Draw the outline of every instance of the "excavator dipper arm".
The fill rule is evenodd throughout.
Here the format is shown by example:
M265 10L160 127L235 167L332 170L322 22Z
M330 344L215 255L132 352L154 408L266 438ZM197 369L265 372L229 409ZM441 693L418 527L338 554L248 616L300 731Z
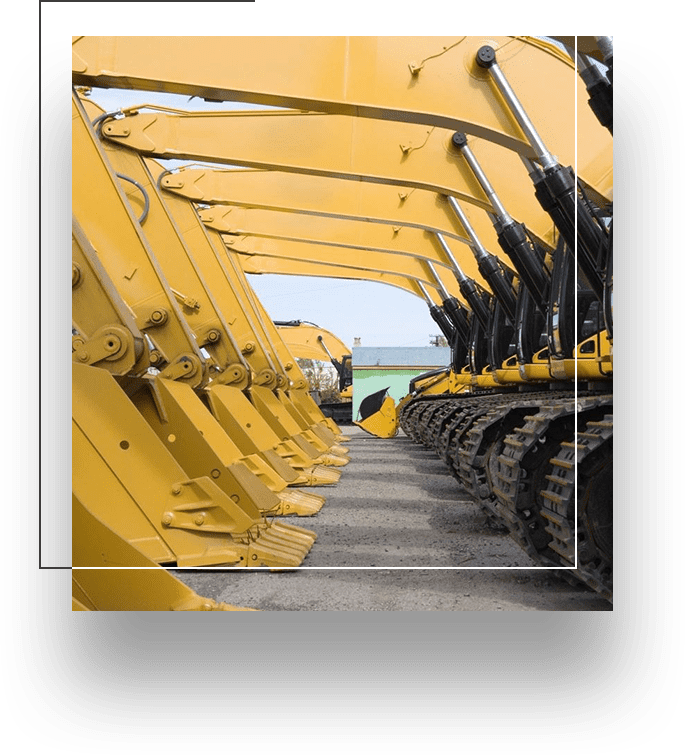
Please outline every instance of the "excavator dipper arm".
M105 137L142 153L160 158L184 159L384 184L403 190L414 188L455 196L459 200L492 212L488 199L471 175L460 152L451 142L453 131L426 128L412 124L389 122L320 113L292 111L230 111L221 113L198 113L176 114L140 112L105 122L101 130ZM485 171L499 176L498 187L512 215L527 225L532 233L551 244L553 224L531 194L527 170L517 154L485 140L471 139ZM606 189L604 175L596 176L589 167L590 175L579 174L599 195ZM162 183L163 188L174 188L177 180L171 174Z
M75 84L179 93L226 101L247 102L306 110L316 110L370 119L399 121L469 133L529 157L535 156L517 123L503 114L494 88L475 60L478 49L487 44L497 50L498 58L534 122L540 123L545 141L564 164L572 163L574 154L575 90L576 74L572 60L552 44L529 37L231 37L80 37L72 38L72 77ZM594 145L594 136L602 130L586 108L580 91L578 101L580 152L584 151L585 142ZM242 62L239 66L224 64L227 56Z
M239 252L240 263L246 273L255 275L268 274L337 278L351 280L366 280L393 286L420 298L424 298L422 291L415 280L388 273L380 273L366 269L344 268L336 265L307 262L301 260ZM433 303L439 303L440 297L435 288L427 287Z

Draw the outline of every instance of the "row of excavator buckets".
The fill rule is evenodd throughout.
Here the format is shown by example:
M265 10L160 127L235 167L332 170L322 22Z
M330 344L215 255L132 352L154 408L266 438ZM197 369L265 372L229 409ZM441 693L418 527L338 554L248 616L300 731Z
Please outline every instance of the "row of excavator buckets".
M609 37L295 38L74 37L72 111L73 173L73 601L77 610L233 610L194 594L162 567L295 568L302 565L317 536L279 517L312 517L323 507L324 496L302 488L335 485L349 456L340 429L314 404L302 371L247 280L252 272L350 278L387 283L423 299L451 347L451 365L414 381L395 412L371 418L370 427L399 423L409 437L434 449L496 527L507 531L538 564L585 583L610 600L612 593L612 50ZM196 95L212 102L249 102L281 109L183 112L148 103L107 113L96 104L98 87ZM204 166L165 167L168 158L202 161ZM242 66L223 66L227 47Z

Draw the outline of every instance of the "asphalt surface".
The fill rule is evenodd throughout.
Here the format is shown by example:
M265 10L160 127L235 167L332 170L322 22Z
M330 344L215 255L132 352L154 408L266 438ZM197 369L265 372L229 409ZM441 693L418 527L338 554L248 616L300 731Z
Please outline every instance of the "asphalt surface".
M414 443L402 433L393 439L378 439L353 426L344 426L350 459L337 486L309 489L326 496L326 504L315 517L283 519L315 531L318 539L300 569L287 571L249 570L174 571L175 575L201 595L235 605L270 610L611 610L611 604L584 587L571 585L546 570L535 568L533 562L506 534L489 529L484 516L432 451Z

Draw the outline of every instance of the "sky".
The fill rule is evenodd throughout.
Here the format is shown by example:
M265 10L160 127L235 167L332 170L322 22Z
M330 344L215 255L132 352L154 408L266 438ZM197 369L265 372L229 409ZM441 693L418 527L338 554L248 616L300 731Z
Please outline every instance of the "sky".
M430 346L430 337L439 333L424 301L409 293L388 285L366 281L280 275L249 275L253 288L271 317L276 320L289 320L296 319L310 321L334 333L351 348L358 338L361 346ZM207 103L200 99L186 96L112 89L93 89L90 99L109 112L122 108L142 104L154 104L186 110L205 110L250 109L251 105L244 103ZM188 162L177 160L160 160L168 167L178 167Z

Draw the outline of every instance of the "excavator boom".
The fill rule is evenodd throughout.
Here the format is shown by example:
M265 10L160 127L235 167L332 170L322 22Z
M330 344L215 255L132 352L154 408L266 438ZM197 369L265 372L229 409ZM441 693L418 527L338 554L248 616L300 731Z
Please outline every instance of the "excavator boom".
M177 93L225 101L253 103L354 116L364 119L397 121L466 132L531 158L535 155L516 122L500 116L500 106L487 76L476 64L476 51L485 44L495 48L506 72L534 122L542 124L543 136L564 164L574 159L575 72L572 60L549 42L530 37L309 37L80 37L72 38L72 79L75 84ZM596 147L601 128L586 109L582 90L578 95L580 152ZM241 62L240 66L217 65L228 56Z

